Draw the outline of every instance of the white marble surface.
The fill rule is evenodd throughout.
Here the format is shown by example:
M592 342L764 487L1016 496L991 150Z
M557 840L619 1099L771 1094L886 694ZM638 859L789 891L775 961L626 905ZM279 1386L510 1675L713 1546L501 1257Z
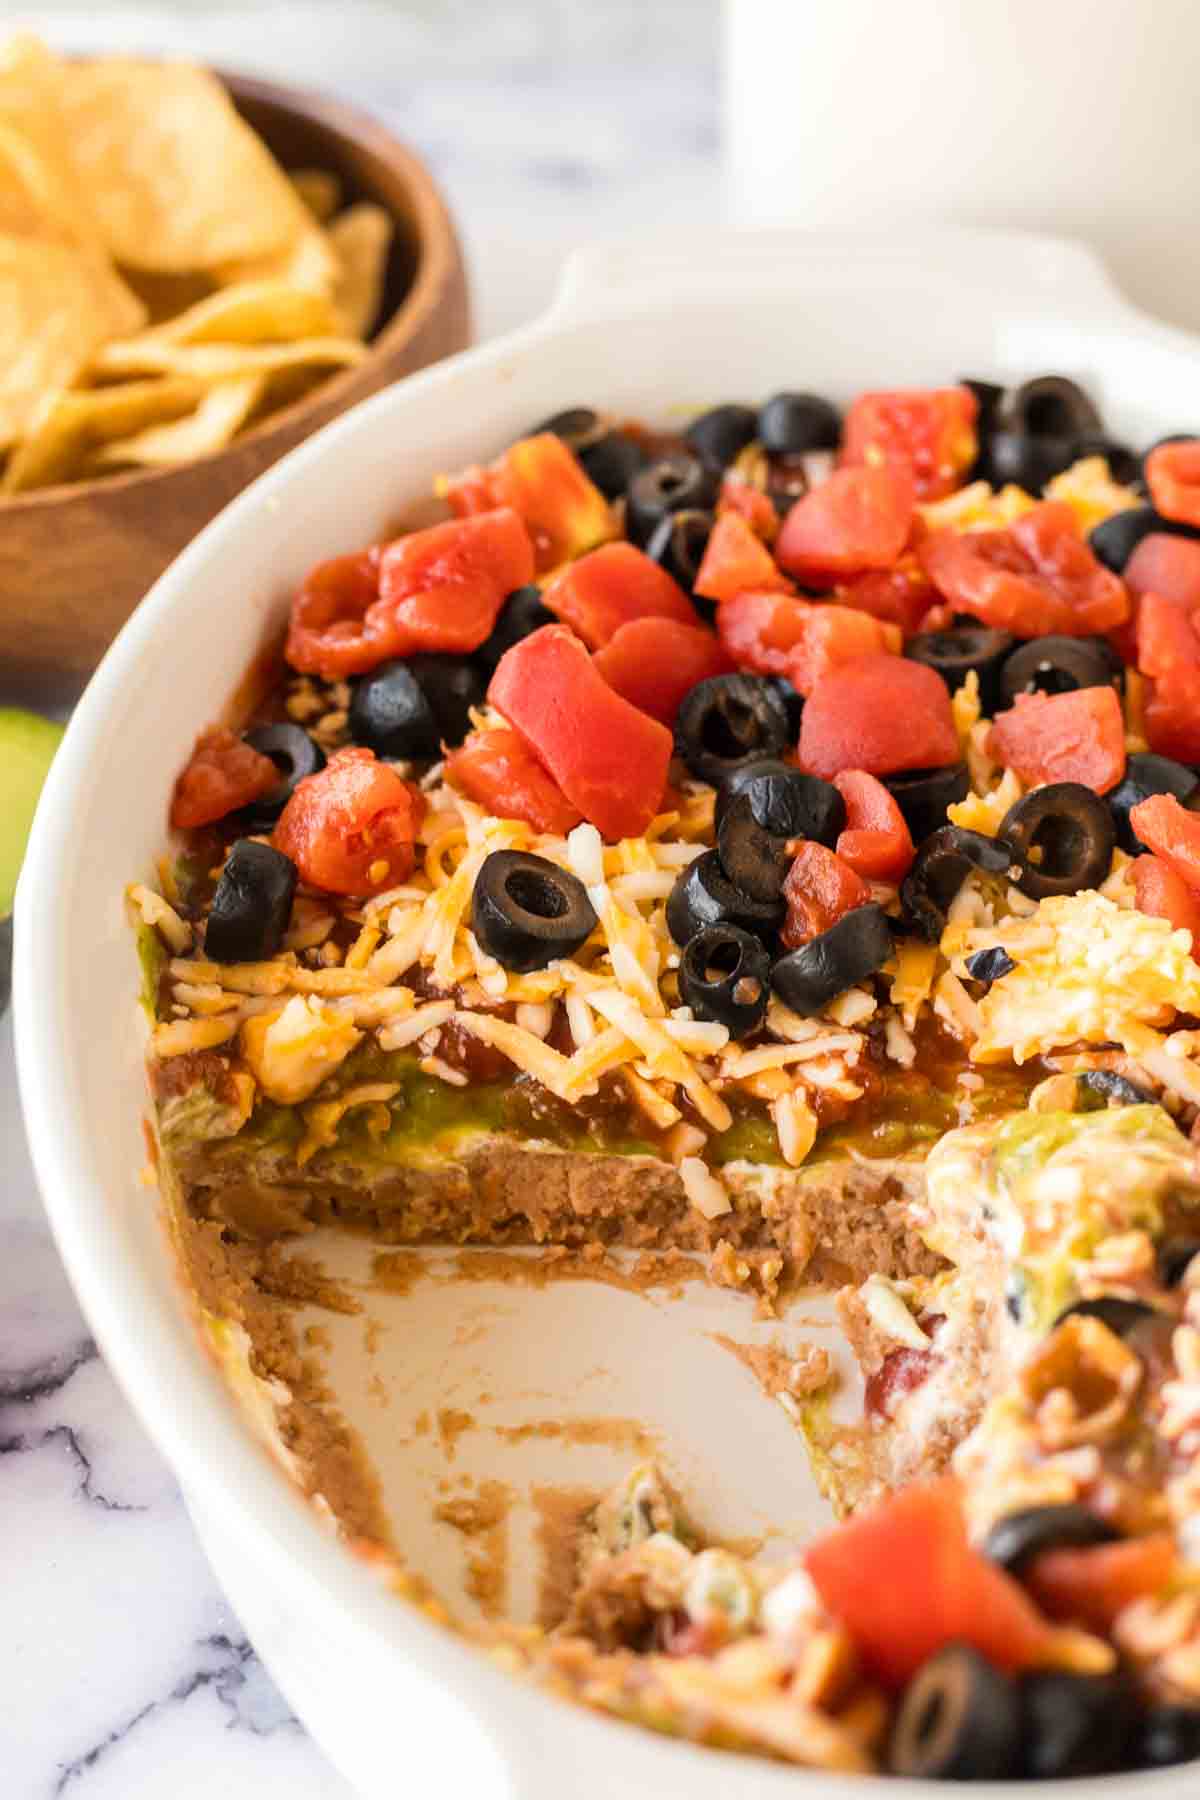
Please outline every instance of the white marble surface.
M171 1475L141 1430L98 1357L63 1275L36 1197L17 1110L10 1027L0 1026L0 1613L0 1792L6 1800L209 1800L217 1791L233 1800L350 1800L349 1790L310 1743L267 1677L207 1569ZM458 216L472 266L480 331L491 335L542 308L564 253L577 243L715 220L718 203L714 0L519 0L518 4L433 0L373 9L328 5L125 9L15 8L0 0L0 23L29 22L64 44L183 50L230 65L318 83L388 115L429 157Z

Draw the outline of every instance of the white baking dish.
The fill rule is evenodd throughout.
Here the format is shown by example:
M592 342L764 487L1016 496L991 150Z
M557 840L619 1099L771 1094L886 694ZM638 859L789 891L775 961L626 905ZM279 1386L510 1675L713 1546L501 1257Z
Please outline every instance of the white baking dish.
M193 1335L142 1170L144 1081L132 999L138 976L121 901L126 881L153 869L173 779L198 730L222 709L264 639L281 624L291 586L313 561L369 540L440 471L489 456L535 421L571 403L592 403L666 421L680 409L802 385L843 397L864 386L933 383L966 374L1006 378L1054 369L1080 378L1116 432L1137 441L1200 418L1200 346L1131 310L1083 248L1049 239L963 232L898 241L770 236L586 253L569 263L555 307L534 326L412 379L361 407L286 459L223 513L162 579L117 640L79 706L45 791L17 900L16 1026L21 1088L38 1175L63 1256L107 1359L178 1474L213 1562L254 1641L305 1723L359 1790L379 1800L405 1790L583 1800L619 1792L675 1800L724 1800L733 1781L744 1800L798 1793L862 1795L862 1782L697 1751L564 1706L523 1685L394 1599L339 1547L260 1448ZM646 1361L651 1325L634 1326L611 1355L723 1483L772 1487L772 1505L804 1484L802 1453L775 1413L751 1429L706 1371L687 1384L675 1347L669 1372ZM1195 1789L1195 1769L1122 1779L1122 1792L1181 1798Z

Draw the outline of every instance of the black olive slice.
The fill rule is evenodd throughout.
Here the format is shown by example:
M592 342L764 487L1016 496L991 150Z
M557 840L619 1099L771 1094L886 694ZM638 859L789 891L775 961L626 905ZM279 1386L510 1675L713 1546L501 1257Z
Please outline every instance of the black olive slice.
M735 925L724 923L704 928L689 939L680 962L678 976L680 999L700 1018L725 1025L734 1039L745 1037L763 1022L769 999L769 957L761 940Z
M531 435L553 434L558 437L574 451L587 444L596 441L607 429L606 421L595 409L580 406L564 409L534 427Z
M1014 1767L1018 1751L1020 1711L1016 1685L969 1645L955 1643L945 1647L923 1665L905 1691L896 1716L888 1752L888 1767L894 1774L925 1779L980 1780L1004 1778Z
M1200 1707L1177 1704L1164 1704L1149 1708L1144 1714L1136 1735L1133 1762L1135 1766L1148 1768L1173 1766L1200 1758Z
M1077 1084L1105 1105L1142 1105L1155 1103L1155 1096L1114 1071L1102 1069L1080 1071L1077 1075Z
M717 786L741 763L751 758L776 757L789 743L787 711L777 689L764 677L741 674L712 677L694 686L682 702L676 719L676 744L691 773Z
M245 742L271 760L280 771L280 782L276 788L238 811L236 821L239 828L248 835L266 834L271 831L299 782L323 768L326 760L324 752L311 736L298 725L288 722L278 722L253 729L245 734Z
M989 986L1014 970L1017 964L1002 947L997 945L976 952L966 959L965 966L972 979Z
M989 479L998 487L1014 484L1037 496L1055 476L1067 470L1076 459L1076 439L1050 435L1035 435L1023 430L996 428L987 439L987 471Z
M832 848L846 821L846 805L836 786L791 768L782 774L760 775L750 780L724 808L718 831L718 848L723 869L734 884L758 900L768 901L778 896L795 852L790 846L798 840L813 840Z
M1006 390L1003 385L979 378L960 378L958 385L966 388L975 396L978 407L976 426L980 436L984 435L997 415L1003 401Z
M1159 1275L1164 1285L1169 1288L1180 1285L1193 1258L1200 1253L1200 1238L1184 1237L1167 1238L1158 1248L1157 1261Z
M482 705L486 696L487 678L483 667L473 658L467 659L460 656L419 653L408 657L408 666L424 692L433 711L440 745L459 746L471 729L471 710Z
M1155 1308L1143 1302L1110 1295L1076 1302L1062 1311L1053 1322L1055 1327L1076 1316L1096 1319L1119 1337L1125 1337L1144 1321L1160 1316Z
M761 408L757 421L757 435L767 453L774 456L797 456L810 451L836 449L840 443L841 423L837 409L828 401L814 394L784 391L773 396Z
M1075 453L1077 460L1101 455L1105 459L1111 478L1120 485L1132 488L1140 483L1142 474L1142 457L1123 441L1113 439L1102 432L1083 436L1076 442Z
M354 742L374 750L377 755L396 760L434 760L440 749L437 723L432 704L406 661L394 660L382 664L361 679L355 689L349 711L349 729Z
M796 772L794 766L774 757L765 757L740 763L722 782L717 791L714 814L714 824L718 831L725 812L731 802L753 780L766 775L788 775Z
M672 938L678 945L686 945L695 933L707 927L724 923L734 924L761 938L772 938L783 921L787 907L780 896L765 904L738 890L723 872L717 850L711 850L694 860L677 878L666 903L666 922Z
M205 929L205 954L217 964L268 960L279 952L287 930L297 882L297 868L290 858L271 846L249 839L239 839L232 845L218 881Z
M720 473L693 454L680 451L663 457L641 469L629 484L626 495L625 527L628 537L639 547L645 547L663 517L682 510L708 511L715 506L720 490Z
M1090 1509L1077 1503L1026 1507L1000 1518L991 1528L980 1545L982 1553L1010 1573L1019 1576L1033 1559L1045 1551L1066 1548L1086 1548L1116 1540L1120 1534Z
M1109 875L1117 833L1109 806L1094 791L1078 783L1061 782L1034 789L1013 805L1002 821L998 836L1011 846L1022 866L1016 884L1025 895L1036 900L1098 887Z
M786 677L778 675L771 675L766 678L782 699L787 712L789 738L794 745L798 740L804 705L804 697Z
M910 871L902 884L900 896L905 922L928 942L938 943L947 921L947 910L972 869L999 877L1009 873L1017 861L1011 846L999 838L993 838L952 825L943 825L921 843Z
M1150 505L1123 509L1100 522L1089 534L1088 543L1098 560L1116 573L1122 574L1130 557L1145 537L1155 533L1200 539L1200 528L1165 519Z
M836 996L875 972L891 957L894 948L887 916L879 905L870 902L846 913L833 926L797 949L778 958L771 969L771 986L785 1005L798 1014L805 1017L818 1015Z
M1128 757L1124 779L1104 797L1114 819L1118 844L1130 854L1135 855L1144 848L1136 836L1129 817L1132 809L1146 799L1160 793L1172 795L1189 810L1200 810L1200 781L1195 770L1172 759L1149 752L1135 752Z
M1021 1771L1028 1778L1043 1779L1102 1774L1124 1766L1138 1722L1138 1699L1131 1679L1123 1674L1088 1675L1048 1669L1028 1674L1019 1680Z
M574 874L535 854L512 851L495 851L485 859L476 878L472 900L472 928L482 949L510 971L524 974L544 967L555 959L567 957L580 947L595 928L598 921L584 886Z
M722 469L734 461L742 450L753 441L757 433L757 414L754 408L736 403L727 403L710 409L693 420L684 433L685 440L693 451L707 462Z
M473 655L482 670L490 677L507 651L534 631L557 622L556 617L542 602L542 590L534 583L510 592L505 600L488 639Z
M1077 440L1102 433L1102 421L1094 405L1077 383L1063 376L1051 374L1031 379L1015 389L1005 407L1005 416L1020 430L1033 437Z
M581 465L591 481L609 500L615 500L624 494L629 484L649 459L648 454L638 442L627 434L619 431L609 431L602 437L577 449L576 454Z
M969 777L965 762L938 768L910 770L880 777L897 802L915 843L920 843L946 822L947 808L967 798L970 788Z
M1005 705L1011 706L1019 694L1045 693L1053 695L1089 687L1113 685L1117 668L1114 654L1108 645L1097 639L1051 635L1031 640L1012 652L1005 662L1000 677L1000 694Z
M646 554L660 565L690 594L696 580L715 518L711 512L692 509L686 509L663 516L645 546Z
M976 673L984 712L990 714L995 710L999 691L1000 670L1017 642L1011 634L978 625L963 625L941 631L915 634L904 647L904 655L934 669L942 678L951 694L959 688L972 670Z

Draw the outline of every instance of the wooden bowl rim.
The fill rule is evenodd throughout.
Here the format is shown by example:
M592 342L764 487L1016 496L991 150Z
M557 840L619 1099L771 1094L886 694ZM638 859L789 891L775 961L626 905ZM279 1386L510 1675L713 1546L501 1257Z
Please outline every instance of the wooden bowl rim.
M338 397L377 362L414 337L442 297L444 283L459 259L454 225L440 191L423 159L375 116L355 104L309 89L216 69L211 70L233 97L260 101L316 123L366 147L398 172L412 201L416 259L413 276L401 304L367 346L368 355L355 365L333 372L310 393L275 412L224 447L177 464L46 486L0 498L0 520L22 510L31 512L95 496L141 492L217 462L293 428L308 412L337 406Z

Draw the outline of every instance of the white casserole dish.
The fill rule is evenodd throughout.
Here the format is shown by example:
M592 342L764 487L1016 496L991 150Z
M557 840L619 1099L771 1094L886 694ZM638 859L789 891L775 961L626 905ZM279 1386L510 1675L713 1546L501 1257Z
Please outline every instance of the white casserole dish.
M121 895L161 851L170 785L198 730L222 710L263 641L281 625L291 587L312 562L372 539L438 472L490 456L535 421L571 403L591 403L660 421L719 399L762 396L781 386L808 386L841 398L864 386L936 384L966 373L1005 379L1053 369L1075 376L1093 393L1113 433L1139 442L1200 416L1200 344L1129 308L1087 251L1067 242L1006 234L947 233L900 240L713 236L692 245L584 253L569 262L555 306L532 327L426 372L367 403L285 459L218 518L160 581L114 644L77 710L44 794L18 895L15 1012L22 1096L39 1180L64 1259L108 1361L178 1475L209 1554L253 1640L305 1724L359 1791L381 1800L405 1788L540 1800L643 1793L664 1800L725 1800L732 1779L745 1800L804 1793L866 1800L861 1781L703 1752L566 1707L521 1684L390 1596L336 1544L260 1448L194 1336L142 1170L145 1087L133 1002L138 976ZM679 1396L680 1429L722 1451L721 1409L700 1379ZM1196 1769L1122 1778L1121 1792L1178 1800L1195 1789ZM935 1795L932 1783L893 1783L884 1793ZM1074 1784L1071 1792L1117 1792L1113 1781ZM800 1445L789 1480L802 1481ZM1015 1784L977 1790L1017 1795Z

